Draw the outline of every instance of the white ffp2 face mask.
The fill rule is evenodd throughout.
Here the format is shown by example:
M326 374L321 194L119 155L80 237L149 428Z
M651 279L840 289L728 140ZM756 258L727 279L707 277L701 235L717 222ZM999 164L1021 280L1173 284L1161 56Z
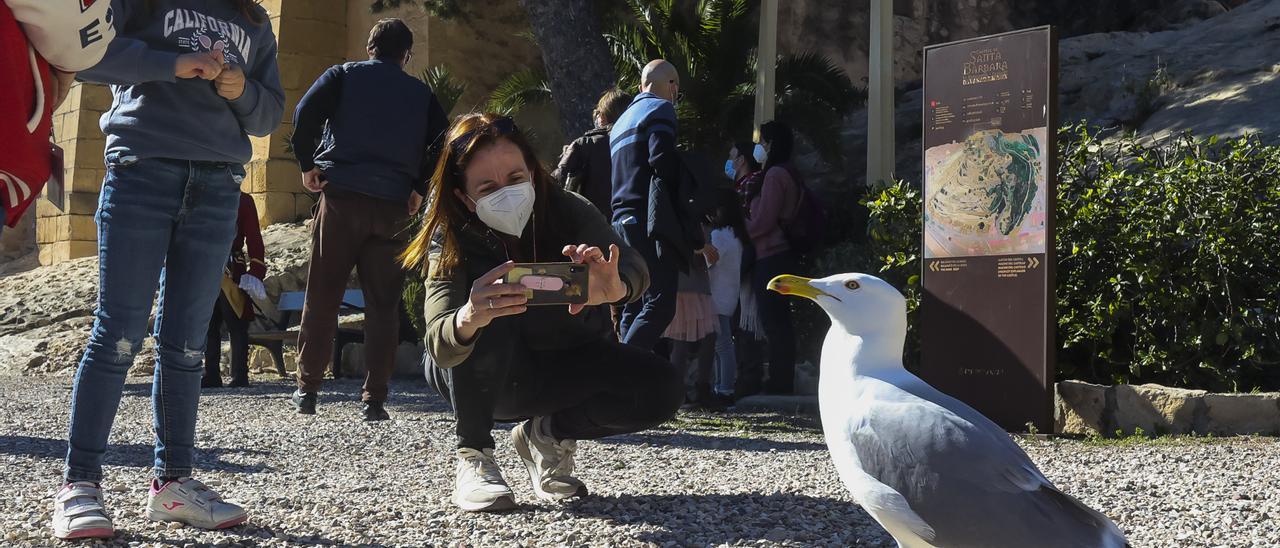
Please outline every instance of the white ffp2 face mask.
M486 196L477 201L472 200L476 206L476 212L481 221L494 230L517 237L521 235L532 214L535 197L533 184L527 181L505 187Z

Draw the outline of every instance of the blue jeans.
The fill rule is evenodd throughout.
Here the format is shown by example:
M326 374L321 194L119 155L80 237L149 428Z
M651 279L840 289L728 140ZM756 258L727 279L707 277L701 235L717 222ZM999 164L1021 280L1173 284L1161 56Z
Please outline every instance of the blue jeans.
M234 235L243 167L227 164L156 159L109 158L97 214L100 273L96 318L88 344L74 380L68 454L64 473L67 481L101 481L103 458L129 369L147 334L147 325L157 287L161 293L152 334L159 352L152 389L155 434L155 472L158 477L190 476L192 469L197 408L208 324L219 290L220 281Z
M715 345L716 359L715 392L721 395L734 395L737 372L737 364L733 334L732 316L719 315L718 320Z
M648 350L652 350L673 319L676 309L679 274L677 267L669 261L664 262L659 260L654 242L649 237L644 223L624 221L613 223L614 230L626 244L639 252L644 259L649 272L650 284L642 297L624 306L619 321L619 333L621 342Z

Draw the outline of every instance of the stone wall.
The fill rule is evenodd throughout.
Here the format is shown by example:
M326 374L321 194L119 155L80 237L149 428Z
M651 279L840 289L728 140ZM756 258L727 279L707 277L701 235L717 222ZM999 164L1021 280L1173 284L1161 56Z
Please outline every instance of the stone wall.
M253 160L246 167L248 175L241 189L254 195L260 222L263 226L281 222L290 222L309 217L315 200L302 189L300 175L292 153L288 151L288 138L292 135L293 113L299 100L323 71L345 59L345 38L347 31L347 0L265 0L261 3L271 15L271 21L278 40L281 82L285 92L285 111L282 126L267 138L253 138L254 152Z
M1105 386L1075 381L1065 381L1057 384L1055 407L1056 433L1082 435L1132 435L1140 431L1147 435L1280 435L1280 393L1226 394L1166 387L1154 384Z
M108 87L99 85L76 83L66 100L54 114L53 127L56 143L64 149L64 182L63 210L58 209L47 199L50 189L45 187L45 198L36 201L36 235L40 264L47 265L97 254L97 231L94 218L102 179L105 175L104 159L105 139L99 128L99 120L103 112L110 108L112 99Z

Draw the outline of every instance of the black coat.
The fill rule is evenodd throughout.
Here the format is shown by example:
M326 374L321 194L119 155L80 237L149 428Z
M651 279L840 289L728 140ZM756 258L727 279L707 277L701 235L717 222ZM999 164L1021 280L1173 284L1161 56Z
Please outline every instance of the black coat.
M586 198L608 219L612 219L612 188L609 128L593 128L566 146L558 165L551 175L567 190L580 194Z
M656 246L659 259L674 261L682 272L688 271L693 253L706 245L702 224L707 212L714 199L714 176L709 163L702 157L694 153L682 152L680 156L680 180L674 185L656 176L650 186L647 231Z

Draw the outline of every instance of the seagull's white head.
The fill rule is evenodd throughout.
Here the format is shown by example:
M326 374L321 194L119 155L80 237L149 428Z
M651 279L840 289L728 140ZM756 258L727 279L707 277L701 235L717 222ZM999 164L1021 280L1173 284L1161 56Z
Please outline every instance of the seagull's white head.
M900 292L890 284L874 276L858 273L846 273L815 280L791 275L779 276L770 281L768 288L781 294L803 297L814 301L828 314L833 324L842 328L851 335L865 337L873 335L890 336L895 339L906 335L906 301Z

